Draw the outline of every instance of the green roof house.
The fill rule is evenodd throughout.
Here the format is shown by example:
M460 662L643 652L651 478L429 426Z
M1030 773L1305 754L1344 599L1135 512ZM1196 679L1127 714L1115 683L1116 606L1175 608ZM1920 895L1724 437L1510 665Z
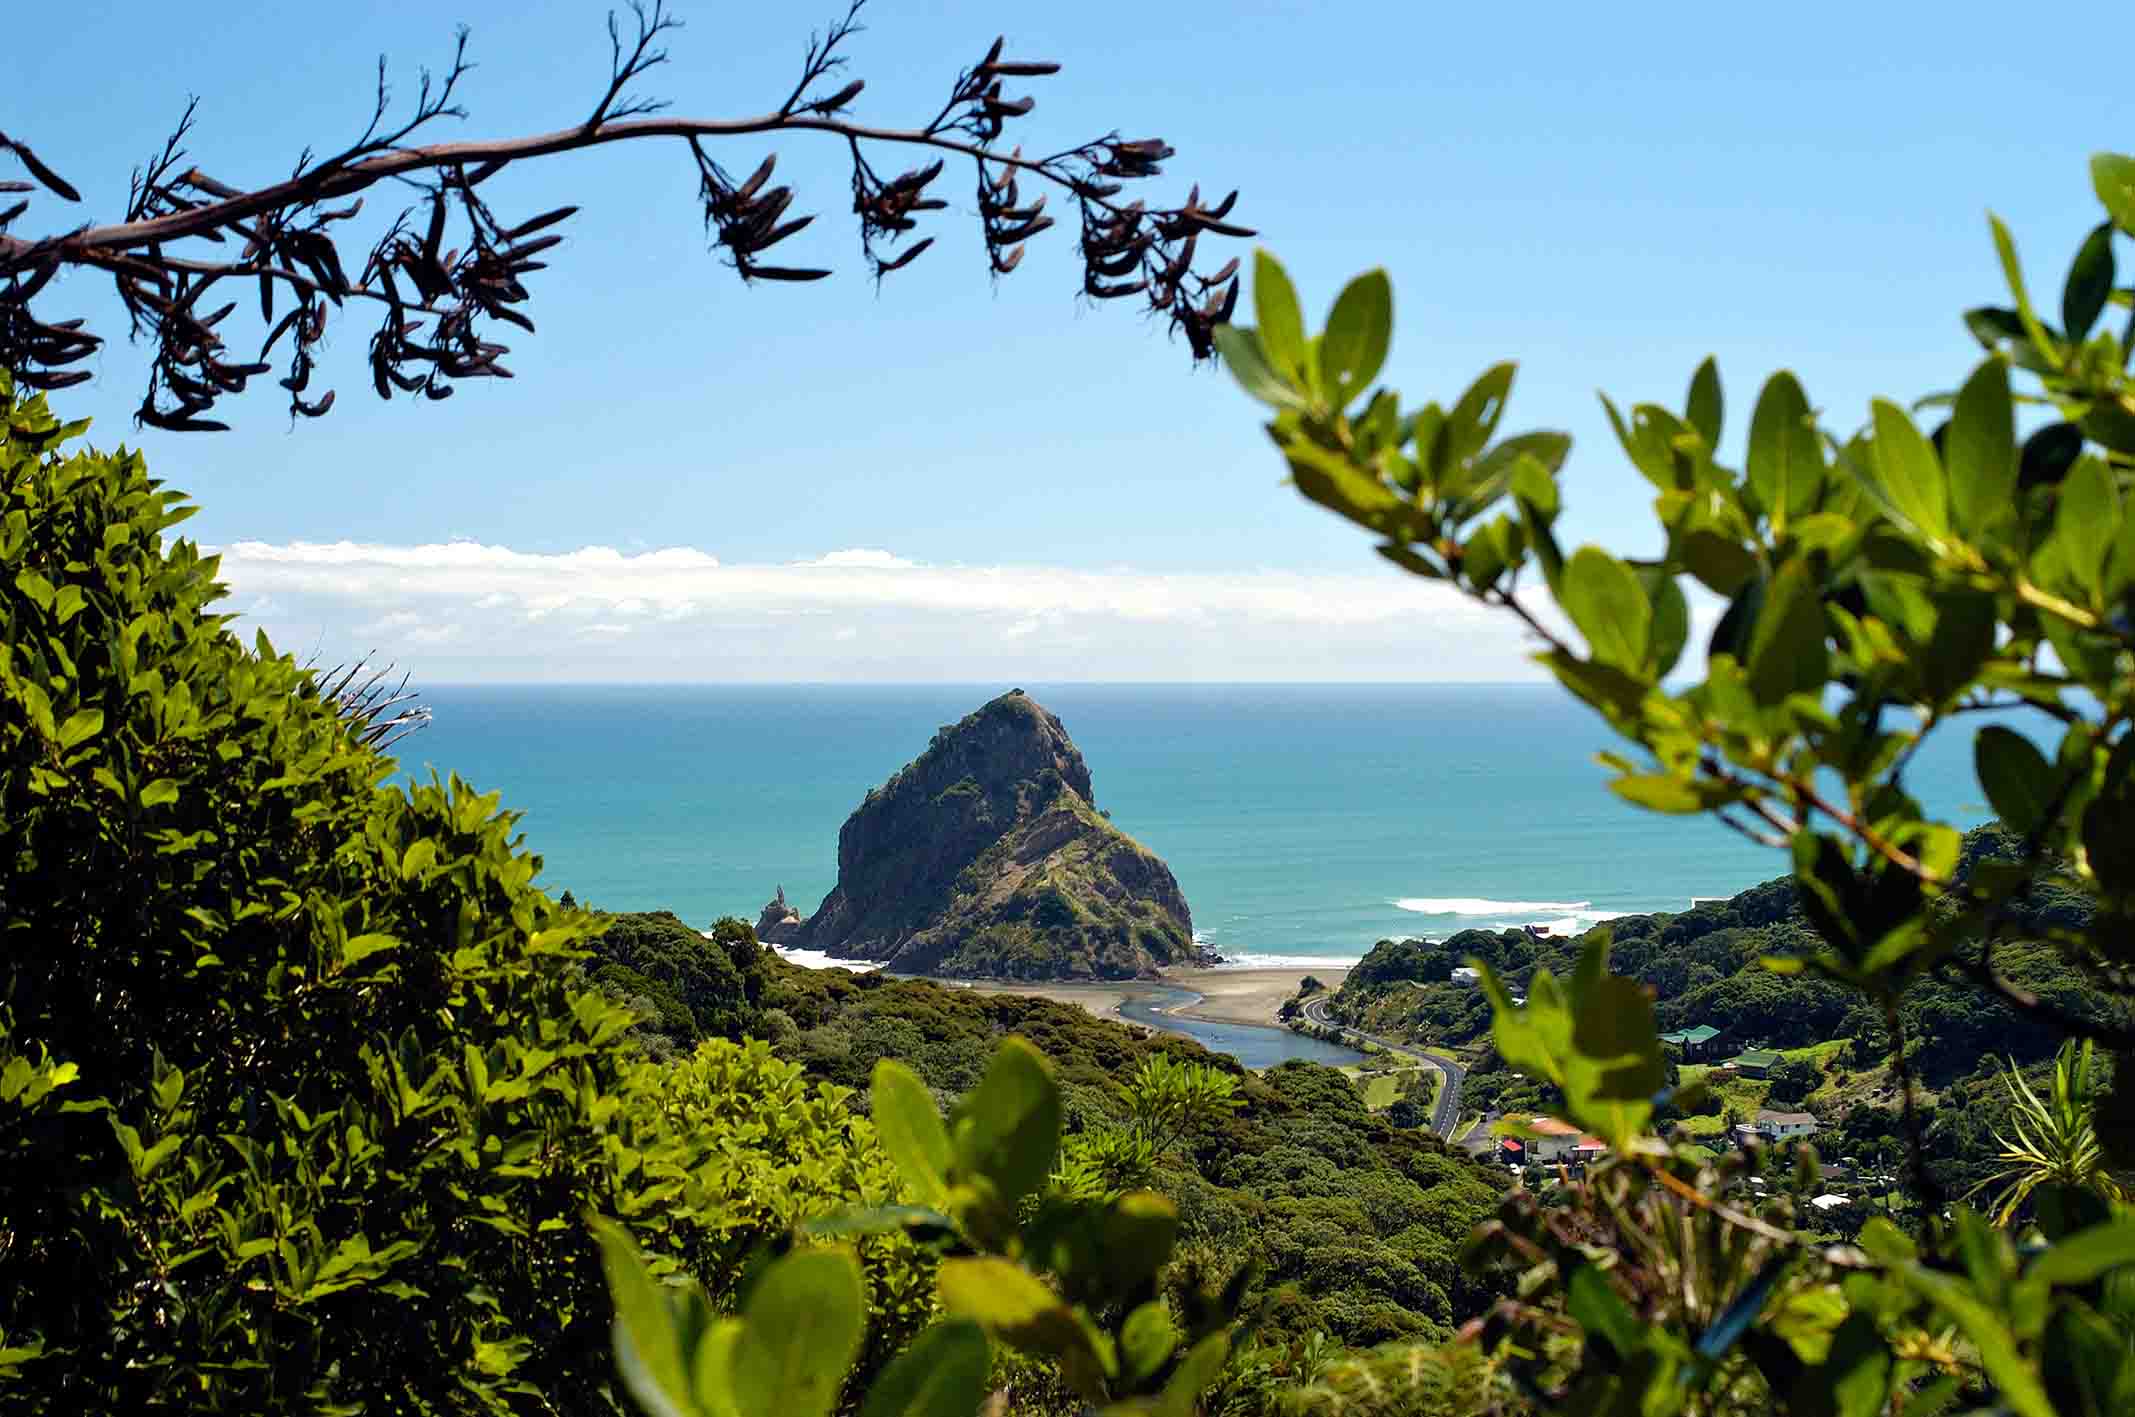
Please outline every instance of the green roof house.
M1660 1043L1677 1050L1684 1061L1694 1061L1709 1056L1714 1050L1714 1041L1722 1036L1722 1031L1710 1025L1700 1025L1696 1027L1661 1035Z
M1765 1078L1769 1072L1781 1059L1777 1052L1766 1050L1750 1050L1728 1059L1724 1065L1732 1067L1741 1075L1756 1078Z

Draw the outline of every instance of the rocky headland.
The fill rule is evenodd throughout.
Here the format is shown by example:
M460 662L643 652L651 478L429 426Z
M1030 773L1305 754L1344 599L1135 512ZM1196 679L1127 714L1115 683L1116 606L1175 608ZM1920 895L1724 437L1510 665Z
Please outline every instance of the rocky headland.
M819 950L835 958L876 961L897 972L1029 980L1153 978L1165 966L1210 962L1194 941L1189 908L1168 866L1109 822L1096 807L1089 770L1056 716L1016 689L937 733L926 752L868 795L839 831L838 882L814 913L802 918L779 891L758 922L758 938L777 945Z

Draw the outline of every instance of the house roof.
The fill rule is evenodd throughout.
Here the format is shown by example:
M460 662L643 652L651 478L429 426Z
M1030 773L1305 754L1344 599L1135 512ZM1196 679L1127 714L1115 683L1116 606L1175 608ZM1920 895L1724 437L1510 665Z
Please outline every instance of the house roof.
M1747 1050L1726 1061L1731 1064L1744 1064L1769 1067L1781 1060L1777 1052L1766 1050Z
M1544 1117L1531 1117L1528 1121L1528 1128L1540 1136L1579 1136L1578 1129L1554 1118Z
M1814 1127L1820 1125L1819 1120L1814 1114L1803 1112L1784 1112L1761 1108L1756 1115L1759 1122L1767 1122L1779 1125L1805 1125Z
M1809 1203L1821 1209L1828 1210L1850 1205L1849 1197L1834 1193L1827 1193L1813 1198Z
M1721 1030L1711 1025L1700 1025L1695 1027L1661 1035L1661 1042L1693 1046L1703 1044L1720 1035Z

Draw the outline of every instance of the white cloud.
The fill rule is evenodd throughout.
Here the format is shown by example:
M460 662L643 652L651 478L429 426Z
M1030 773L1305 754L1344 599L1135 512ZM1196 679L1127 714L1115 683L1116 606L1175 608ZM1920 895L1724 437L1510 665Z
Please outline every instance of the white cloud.
M878 548L849 548L790 564L730 563L690 547L628 552L601 545L548 554L466 541L410 545L244 541L222 548L222 576L275 638L394 658L434 681L491 678L594 679L960 679L1019 673L1031 679L1268 679L1500 680L1535 676L1516 626L1449 591L1364 562L1355 572L1207 571L920 563Z
M907 569L916 567L918 563L897 556L885 550L868 548L855 548L830 552L815 561L802 564L824 567L865 567L887 569Z

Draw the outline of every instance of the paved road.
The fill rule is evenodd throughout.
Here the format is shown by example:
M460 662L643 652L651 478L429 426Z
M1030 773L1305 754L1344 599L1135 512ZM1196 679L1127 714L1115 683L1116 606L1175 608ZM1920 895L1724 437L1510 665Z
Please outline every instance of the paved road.
M1449 1060L1421 1051L1421 1046L1367 1033L1338 1023L1326 1014L1327 997L1316 996L1305 1001L1301 1009L1307 1021L1315 1025L1335 1029L1347 1039L1368 1041L1381 1047L1420 1057L1424 1063L1434 1067L1444 1076L1432 1122L1433 1131L1449 1140L1458 1121L1462 1070Z

